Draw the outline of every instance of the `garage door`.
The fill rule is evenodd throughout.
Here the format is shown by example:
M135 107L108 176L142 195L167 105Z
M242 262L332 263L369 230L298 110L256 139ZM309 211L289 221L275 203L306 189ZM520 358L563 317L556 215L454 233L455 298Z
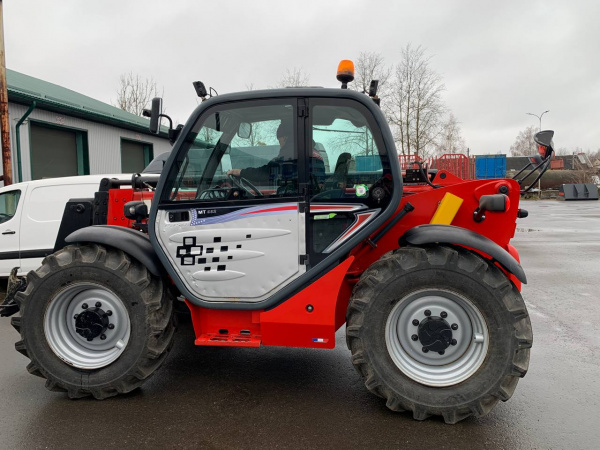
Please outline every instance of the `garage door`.
M82 131L56 127L52 127L32 122L30 126L31 138L31 163L32 179L37 179L81 175L89 173L87 165L87 134Z
M152 159L152 146L150 144L122 139L121 142L121 169L123 173L137 173L142 172Z

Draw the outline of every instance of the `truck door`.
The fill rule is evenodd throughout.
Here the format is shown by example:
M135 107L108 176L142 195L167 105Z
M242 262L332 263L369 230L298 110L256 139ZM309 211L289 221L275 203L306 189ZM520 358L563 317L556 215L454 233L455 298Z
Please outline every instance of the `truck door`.
M297 137L304 123L298 120L297 100L289 99L238 102L216 105L204 111L192 125L188 124L173 151L174 155L165 167L168 176L160 185L157 194L160 202L152 214L151 237L159 246L158 253L169 273L189 300L219 303L254 303L268 298L305 272L299 256L305 254L305 198L299 194L302 180L299 174Z
M20 249L21 219L23 207L23 198L25 193L25 189L15 189L5 188L0 194L0 276L7 276L12 268L20 266Z

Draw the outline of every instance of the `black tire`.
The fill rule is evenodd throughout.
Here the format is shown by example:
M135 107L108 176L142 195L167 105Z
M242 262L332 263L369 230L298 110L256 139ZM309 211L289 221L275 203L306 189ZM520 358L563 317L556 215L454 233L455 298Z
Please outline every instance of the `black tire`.
M364 272L354 291L348 307L346 337L354 366L363 377L367 388L376 395L385 398L387 407L395 411L412 411L414 419L423 420L432 415L443 416L446 423L455 423L470 416L480 417L488 413L499 400L506 401L512 396L518 381L527 372L532 341L532 328L524 302L519 292L500 269L481 257L465 249L446 246L432 246L427 248L406 247L388 253ZM431 299L440 292L447 293L448 298L463 298L479 312L487 329L486 350L471 374L449 386L436 386L420 381L408 367L400 367L393 359L393 345L388 347L390 328L385 328L389 318L402 317L392 311L409 311L406 305L414 298ZM419 338L415 345L422 345L420 335L413 335L410 339ZM407 322L391 322L398 329ZM466 345L473 345L474 340L465 338ZM434 358L436 351L426 357ZM413 326L416 322L408 322L408 326Z
M21 316L13 318L13 325L21 335L21 340L15 344L16 349L32 360L26 368L31 374L46 378L46 386L49 390L67 392L70 399L91 396L101 399L129 392L141 386L163 363L172 345L175 328L173 320L173 301L170 289L164 288L162 279L151 275L143 265L120 250L93 244L66 247L45 258L40 268L29 273L27 290L17 295ZM112 294L113 303L120 302L123 324L127 323L127 344L118 346L116 359L101 367L90 369L78 367L62 353L53 351L50 342L65 338L78 345L79 335L54 333L49 340L46 335L50 327L44 316L64 303L65 293L82 288L82 296L89 295L93 302L92 290L86 290L80 286L96 288L97 292ZM66 315L56 314L57 320Z

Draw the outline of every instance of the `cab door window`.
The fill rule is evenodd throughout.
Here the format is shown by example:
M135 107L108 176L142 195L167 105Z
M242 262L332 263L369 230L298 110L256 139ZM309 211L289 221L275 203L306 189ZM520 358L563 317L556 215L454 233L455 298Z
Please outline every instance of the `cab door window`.
M298 196L298 151L295 142L294 109L291 104L279 103L253 102L253 104L234 107L223 106L200 118L188 136L176 163L176 174L172 179L169 200L174 201L192 200L197 201L231 201Z
M311 245L312 261L318 262L375 218L388 206L392 196L393 184L388 153L382 140L380 131L367 108L357 102L337 100L312 100L309 117L311 121L311 132L309 170L311 184L309 238Z
M20 189L19 190L11 191L0 194L0 223L4 223L7 222L14 217L17 209L21 193Z
M360 201L375 205L385 206L391 197L391 183L386 184L386 194L383 198L378 190L373 198L373 188L384 184L385 175L390 174L388 156L380 139L374 138L380 134L373 131L373 126L359 106L329 105L317 105L312 108L312 150L310 171L315 193L311 202L323 202L333 200L341 202Z

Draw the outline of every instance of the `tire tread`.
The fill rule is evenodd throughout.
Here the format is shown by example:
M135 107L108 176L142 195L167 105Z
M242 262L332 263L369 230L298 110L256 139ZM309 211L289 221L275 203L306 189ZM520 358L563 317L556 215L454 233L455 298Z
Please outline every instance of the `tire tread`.
M434 246L426 248L414 247L406 247L389 252L365 271L355 287L347 309L347 327L346 338L353 365L365 380L366 387L376 395L385 397L387 408L396 411L411 410L415 420L423 420L433 415L442 416L446 423L453 424L470 416L480 417L488 413L499 400L507 401L513 394L519 379L527 373L530 349L533 341L531 325L526 307L517 290L502 272L481 257L465 249L448 246ZM512 318L514 331L513 338L516 342L516 350L512 359L512 364L507 367L501 381L486 394L465 406L452 409L422 405L402 398L399 394L388 388L373 369L363 340L366 306L376 294L376 287L385 280L391 279L398 270L407 271L424 266L435 268L448 265L453 266L478 278L493 289L499 289L503 296L504 303Z
M131 258L121 250L94 244L72 245L44 258L41 267L28 274L28 285L25 291L18 294L21 316L13 318L12 324L21 334L21 340L15 344L17 351L32 359L27 368L29 373L46 379L46 388L52 391L67 392L68 397L72 399L92 396L97 399L105 399L116 395L130 392L137 388L161 366L172 346L175 329L173 309L173 296L171 290L163 287L163 280L157 277L153 277L141 263ZM137 361L137 366L111 384L89 387L84 384L85 375L78 386L72 384L55 377L42 368L28 350L29 346L37 344L28 342L25 336L28 324L27 306L29 302L35 301L35 292L49 274L68 267L75 264L101 266L127 280L138 289L140 298L144 304L149 330L143 354Z

